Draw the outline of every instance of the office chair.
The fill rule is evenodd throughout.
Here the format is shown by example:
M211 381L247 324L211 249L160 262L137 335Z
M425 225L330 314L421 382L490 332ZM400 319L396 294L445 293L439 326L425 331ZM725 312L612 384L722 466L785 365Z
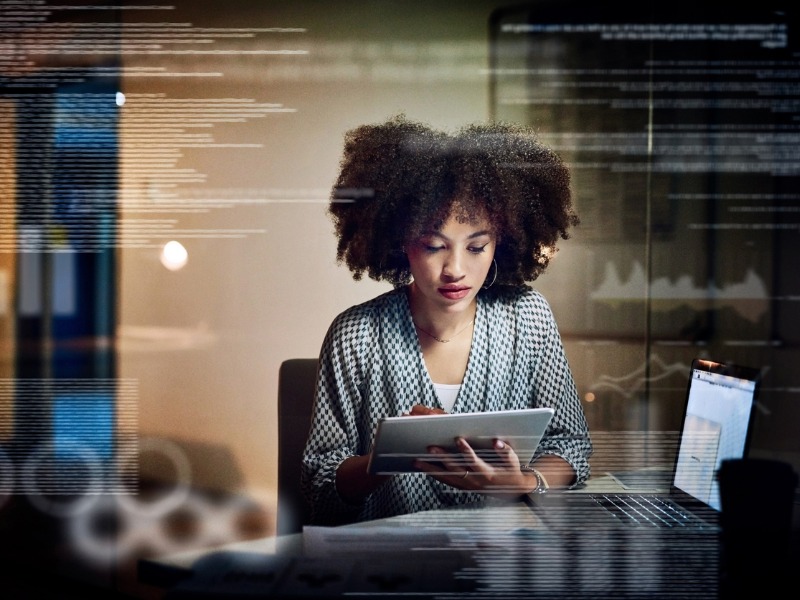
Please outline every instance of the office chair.
M278 503L276 533L282 535L301 532L303 525L310 523L310 509L302 493L300 485L300 477L302 456L310 426L317 372L318 358L297 358L284 361L280 366L278 382L279 449L278 454Z

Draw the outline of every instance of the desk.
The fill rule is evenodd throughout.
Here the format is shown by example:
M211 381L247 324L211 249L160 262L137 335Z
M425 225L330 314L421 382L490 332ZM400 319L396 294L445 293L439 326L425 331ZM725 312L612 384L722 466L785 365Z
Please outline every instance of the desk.
M303 555L303 537L301 533L278 537L275 536L231 543L219 548L206 548L172 554L155 558L144 559L140 563L140 578L146 583L162 587L169 587L191 575L193 564L213 552L224 551L273 555L277 554L296 557ZM360 523L342 526L346 528L372 528L384 526L399 527L422 526L430 523L429 514L403 515L366 523ZM569 493L613 493L624 489L613 477L607 475L589 479L586 485ZM519 504L516 508L518 514L528 526L535 525L530 520L532 515L526 506ZM459 526L469 526L471 519L469 518ZM432 511L441 517L445 515L445 511ZM491 508L471 514L486 514ZM665 491L658 487L647 491ZM541 525L536 521L535 526Z
M610 596L627 598L682 597L710 598L717 595L719 549L716 538L683 540L656 532L595 530L570 532L568 536L549 530L525 502L494 504L485 507L437 510L333 528L307 528L306 533L234 543L218 549L183 553L140 562L140 580L167 588L169 600L250 597L255 591L262 597L295 598L359 594L363 597L465 598L564 597ZM566 493L613 492L623 489L613 477L592 478L582 489Z

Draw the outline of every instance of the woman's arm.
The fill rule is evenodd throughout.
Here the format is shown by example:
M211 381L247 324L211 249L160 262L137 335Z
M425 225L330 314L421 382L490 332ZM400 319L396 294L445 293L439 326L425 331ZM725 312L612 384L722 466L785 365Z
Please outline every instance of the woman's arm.
M592 446L585 417L554 317L546 300L540 295L530 296L533 304L526 307L538 316L538 323L533 332L531 343L535 349L532 365L532 406L551 406L555 411L530 467L540 470L552 487L573 487L583 483L588 477L590 472L589 457L592 453ZM553 477L553 482L547 477L548 473ZM568 471L563 463L570 465ZM572 480L568 481L571 470Z
M359 462L351 463L354 459L365 460L364 441L356 419L362 400L362 355L358 340L362 338L360 329L366 326L360 315L347 310L334 321L326 336L321 348L312 422L303 458L301 477L306 498L312 509L312 518L315 523L335 523L354 519L360 511L365 497L347 483L339 490L339 470L344 466L344 478L357 477Z
M386 475L371 475L367 471L370 455L349 457L339 465L336 474L336 487L340 496L349 502L360 502L392 476ZM417 416L446 413L442 408L432 408L418 404L413 406L407 416Z
M575 485L576 473L571 464L561 457L554 455L545 455L531 463L530 468L538 470L544 479L544 483L547 489L565 489Z
M370 455L361 455L347 458L337 467L335 482L337 492L342 499L351 504L359 504L391 476L387 475L372 475L367 472L367 466L369 462Z

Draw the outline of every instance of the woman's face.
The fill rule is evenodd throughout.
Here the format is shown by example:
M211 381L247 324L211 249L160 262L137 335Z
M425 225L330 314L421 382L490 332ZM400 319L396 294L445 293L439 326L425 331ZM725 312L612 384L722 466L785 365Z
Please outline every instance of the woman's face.
M451 215L440 229L428 231L407 245L406 250L413 278L412 291L415 300L429 309L458 312L469 308L485 281L494 257L496 239L489 223L485 218L463 223Z

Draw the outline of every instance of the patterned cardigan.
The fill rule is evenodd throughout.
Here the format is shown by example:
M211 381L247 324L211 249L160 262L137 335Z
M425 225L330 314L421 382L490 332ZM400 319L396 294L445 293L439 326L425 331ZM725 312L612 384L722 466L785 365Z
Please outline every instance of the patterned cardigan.
M333 322L322 345L312 423L303 459L301 481L316 524L332 524L373 519L461 504L481 502L485 497L478 493L461 491L420 473L394 475L358 505L347 504L336 492L335 475L338 465L350 456L369 454L378 419L407 413L414 404L441 407L427 370L410 312L406 287L400 287L341 313ZM559 455L571 464L577 473L576 486L589 476L588 458L592 451L587 426L553 315L545 299L530 287L499 287L479 292L477 311L467 370L452 412L475 412L550 406L556 411L533 459L545 454Z

